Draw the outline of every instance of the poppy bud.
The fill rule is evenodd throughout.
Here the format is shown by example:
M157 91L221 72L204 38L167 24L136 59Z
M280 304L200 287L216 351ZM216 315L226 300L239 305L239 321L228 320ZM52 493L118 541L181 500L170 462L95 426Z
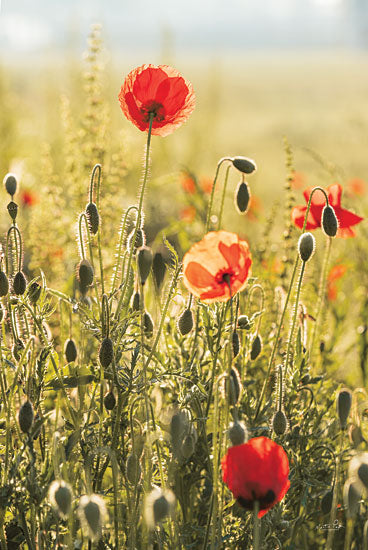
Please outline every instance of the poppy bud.
M103 368L107 368L111 363L113 359L113 344L112 340L108 337L107 337L102 340L101 345L99 351L99 359L100 363Z
M243 173L248 174L250 174L257 170L257 168L256 164L252 159L241 156L237 156L232 159L233 166L238 170Z
M94 494L92 495L85 495L81 497L78 509L78 514L84 530L91 541L98 541L101 536L102 528L107 516L106 507L104 501L99 495Z
M132 306L133 311L139 311L140 309L140 294L139 292L135 292L133 297Z
M23 404L20 408L19 412L18 417L19 426L22 432L27 433L29 432L33 424L34 418L34 411L32 403L28 400L23 403Z
M190 308L188 308L184 310L184 311L180 316L178 320L178 329L182 336L186 335L193 329L194 323L193 314Z
M18 271L15 275L13 281L13 292L17 295L23 295L26 289L27 284L26 279L22 271Z
M341 429L345 429L347 421L350 411L352 403L352 393L348 390L343 390L338 393L337 399L337 411Z
M91 264L87 259L82 259L78 266L78 275L80 286L82 292L87 290L87 289L93 282L94 273L93 268Z
M5 272L1 271L0 272L0 297L3 297L7 295L9 290L9 284L8 279Z
M0 324L3 321L4 317L4 310L2 304L0 304Z
M241 329L249 330L251 327L251 325L249 319L247 315L240 315L238 318L238 328Z
M234 446L236 445L240 445L244 443L248 437L247 429L243 423L236 421L235 422L231 424L228 431L228 435L232 445Z
M182 456L186 459L190 458L194 452L195 448L195 443L194 436L191 434L187 434L184 438L181 447L181 452Z
M272 421L272 426L274 431L276 435L282 435L286 432L288 424L287 419L285 414L282 410L278 410L275 414Z
M300 258L303 262L307 262L312 256L315 250L315 239L313 235L309 232L302 234L299 239L298 244L298 250Z
M172 417L170 423L170 433L172 441L180 439L181 436L187 426L187 419L185 414L181 411L180 411L172 415Z
M145 312L143 318L143 320L144 330L147 337L151 337L153 333L154 326L153 321L151 315L147 312Z
M152 251L149 247L144 246L139 248L137 252L137 261L140 280L140 284L144 285L149 275L152 265L153 258Z
M344 503L346 508L346 514L349 519L354 518L358 512L361 498L361 494L358 485L352 481L348 479L345 483L344 487L343 492Z
M175 505L175 497L171 490L166 490L162 491L160 488L155 488L152 492L148 494L145 501L144 510L145 521L146 521L148 528L153 530L158 523L162 522L165 518L173 513Z
M73 339L69 339L65 342L64 353L67 362L69 363L75 361L77 357L77 348L74 340Z
M28 295L30 302L34 305L36 304L41 294L41 290L42 290L41 286L36 282L33 282L30 286L28 290Z
M145 244L145 234L143 230L142 229L138 229L136 235L134 249L140 248L144 246ZM135 233L135 229L133 229L131 233L128 235L127 244L127 248L129 251L132 247L134 234Z
M240 341L238 333L235 330L232 335L232 343L233 355L234 359L239 353L240 347Z
M138 457L134 452L128 455L126 463L126 475L128 480L132 485L136 485L139 481L141 477L142 471Z
M160 289L164 280L165 275L166 271L166 265L163 258L162 254L158 252L154 255L153 259L152 270L155 283L158 290Z
M321 509L322 513L326 515L330 513L332 507L333 497L333 490L328 490L323 496L321 502Z
M14 201L10 201L7 206L8 212L12 220L15 221L17 217L18 207L18 206Z
M14 343L13 347L12 348L12 352L13 356L16 361L19 361L20 357L20 353L25 349L25 346L22 340L18 338L17 338Z
M250 201L250 191L248 183L245 181L240 181L236 190L235 195L235 205L237 210L240 214L244 214L247 212Z
M72 491L69 485L64 481L55 481L50 485L49 492L49 500L51 505L55 511L61 518L66 519L71 511L72 499Z
M254 360L258 357L262 350L262 342L261 337L257 334L252 343L250 355L250 359L253 360Z
M97 206L95 203L91 202L86 206L86 215L88 222L89 228L92 234L94 235L97 233L100 219L98 211Z
M240 398L242 391L242 386L239 373L236 368L233 367L230 372L230 378L229 391L230 395L229 397L229 401L232 406L236 406Z
M3 182L6 190L8 194L12 196L16 193L17 187L17 180L15 175L11 173L9 173L5 175Z
M310 374L306 374L301 378L300 382L302 385L306 385L310 382L311 378Z
M325 234L330 237L335 237L338 229L338 221L334 209L329 205L324 207L322 214L322 228Z
M110 411L114 409L116 404L116 399L113 392L111 391L109 391L104 397L104 405L106 409Z

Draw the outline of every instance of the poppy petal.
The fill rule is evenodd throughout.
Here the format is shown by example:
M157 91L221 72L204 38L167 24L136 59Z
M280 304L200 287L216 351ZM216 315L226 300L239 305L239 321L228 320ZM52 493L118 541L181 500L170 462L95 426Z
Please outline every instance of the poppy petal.
M327 187L326 191L328 192L328 197L329 201L334 208L341 205L341 201L342 189L341 185L337 183L336 183Z
M185 269L185 277L190 283L196 287L209 287L214 284L215 279L208 270L199 263L195 262L190 262Z
M292 209L291 216L292 220L296 226L302 229L304 224L305 215L307 210L307 206L296 206ZM310 209L308 215L306 229L310 230L315 229L320 226L314 217Z
M348 228L351 226L357 225L359 223L363 220L363 218L349 211L338 206L337 206L335 207L334 207L337 219L338 219L339 223L339 228L343 229Z

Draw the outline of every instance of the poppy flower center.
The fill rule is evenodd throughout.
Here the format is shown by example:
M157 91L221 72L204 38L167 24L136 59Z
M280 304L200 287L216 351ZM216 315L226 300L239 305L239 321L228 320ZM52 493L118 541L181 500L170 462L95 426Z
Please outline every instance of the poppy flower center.
M228 268L222 270L217 273L215 278L217 283L221 285L226 285L231 287L233 281L235 277L235 275L234 271Z
M265 495L258 498L256 498L254 491L252 491L253 495L253 499L246 499L240 496L237 499L238 504L247 510L253 510L255 500L259 500L260 510L267 509L274 500L275 500L276 496L273 490L268 490Z
M159 122L164 120L166 114L164 106L160 103L153 100L147 102L141 106L140 110L142 114L144 122L149 122L151 114L154 119Z

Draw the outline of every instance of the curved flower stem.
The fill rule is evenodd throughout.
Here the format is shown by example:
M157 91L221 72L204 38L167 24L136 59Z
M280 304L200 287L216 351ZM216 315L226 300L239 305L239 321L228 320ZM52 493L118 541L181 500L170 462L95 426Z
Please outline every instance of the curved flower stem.
M256 335L260 334L259 333L262 319L262 316L264 308L265 295L263 287L259 284L254 284L256 285L253 285L249 292L248 299L247 310L250 311L250 305L252 296L255 290L259 290L261 294L260 303L260 314L258 318L257 328L256 331Z
M207 213L206 226L206 234L209 230L211 218L211 213L213 205L214 195L216 185L219 173L220 168L223 162L227 161L231 162L231 158L227 157L224 157L218 162L216 171L212 187L209 204Z
M100 269L101 285L101 292L103 296L105 293L104 285L103 264L102 257L101 234L101 221L98 226L97 238L98 242L99 265ZM100 208L100 198L101 176L101 171L102 173L101 165L97 164L94 168L92 174L91 179L94 178L95 171L98 169L97 189L96 194L96 205L99 212Z
M89 200L91 204L93 201L94 177L96 172L98 169L98 186L100 185L100 181L102 168L100 164L96 164L93 169L91 174L89 190Z
M145 160L144 173L139 200L136 222L132 239L132 243L130 251L128 260L126 281L130 280L129 279L129 274L131 266L133 254L135 249L135 245L137 233L140 228L142 218L142 214L144 195L148 177L149 157L152 130L153 118L154 115L151 112L150 116L148 132L147 138ZM115 320L119 315L123 301L127 285L126 283L121 293L117 307L115 313Z
M232 165L231 164L226 168L225 178L223 186L223 190L221 200L221 201L218 224L218 230L220 230L221 229L223 212L225 198L227 187L229 172Z
M299 302L302 283L303 278L305 269L306 262L303 260L302 264L297 285L297 289L295 301L294 306L294 312L288 340L286 355L285 364L285 377L288 371L290 354L291 348L291 344L293 340L293 336L295 328L298 310L298 306Z
M82 212L79 216L78 226L79 230L79 234L80 252L83 261L85 258L85 254L83 238L82 229L82 221L84 221L86 232L91 264L94 272L95 271L93 255L93 250L91 240L91 236L88 221L85 212ZM96 300L98 307L100 314L101 312L101 307L99 299L97 284L95 276L93 278L93 285L95 290L96 296Z

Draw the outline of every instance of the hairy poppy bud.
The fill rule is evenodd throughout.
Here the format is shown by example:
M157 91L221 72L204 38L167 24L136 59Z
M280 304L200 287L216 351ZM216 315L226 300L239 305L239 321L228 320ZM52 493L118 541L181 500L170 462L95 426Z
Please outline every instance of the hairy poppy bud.
M9 290L9 284L8 279L5 272L1 271L0 272L0 297L3 297L7 295Z
M75 361L77 357L77 348L74 340L70 338L65 342L64 353L67 362L69 363Z
M26 289L27 284L26 279L23 273L24 272L18 271L15 275L13 281L13 292L17 295L23 295Z
M233 367L230 372L229 389L229 401L232 406L236 406L241 396L242 392L242 386L239 373L237 369Z
M358 485L353 481L348 479L345 483L343 490L343 494L344 502L346 509L346 514L348 518L354 518L358 512L361 498L361 494Z
M99 495L94 494L92 495L85 495L81 497L78 510L78 514L83 528L89 539L93 541L97 541L100 539L103 526L107 516L106 506L103 500Z
M282 410L278 410L275 414L272 421L272 425L273 429L277 436L278 435L282 435L286 432L288 424L287 419L285 414Z
M72 499L73 497L71 487L64 481L59 481L55 480L50 486L49 491L49 500L51 505L55 511L61 518L66 519L71 511Z
M153 259L152 270L155 283L158 290L160 289L163 283L166 271L166 265L163 258L162 254L158 252L154 255Z
M15 175L11 173L9 173L5 175L3 182L6 190L8 194L12 196L16 193L17 187L17 180Z
M142 471L138 457L134 452L128 455L126 463L126 475L128 480L132 485L136 485L139 481L141 477Z
M334 210L330 205L324 207L322 214L322 228L325 234L330 237L335 237L337 233L338 227L338 221Z
M331 510L333 499L333 490L328 490L323 496L321 502L321 510L324 515L329 514Z
M41 294L42 287L36 282L33 282L30 286L28 290L28 295L30 302L34 305L36 304Z
M237 188L235 192L235 205L237 210L240 214L244 214L247 212L250 201L250 189L248 183L245 181L240 181Z
M258 357L262 350L262 342L261 337L257 334L252 343L250 355L250 359L253 360L254 360Z
M341 429L345 429L347 421L350 411L352 403L352 393L348 390L343 390L338 393L337 399L337 411Z
M234 359L239 353L240 349L240 341L238 333L235 330L232 335L232 343L233 355Z
M132 307L133 311L139 311L140 309L140 294L139 292L135 292L133 298L132 303Z
M158 523L162 522L165 518L173 513L175 505L175 497L171 490L162 490L157 487L146 496L144 507L144 514L145 520L149 529L153 530Z
M136 249L144 246L145 244L145 234L143 230L142 229L138 229L136 235L134 249ZM129 251L132 247L133 243L133 239L135 231L134 228L128 236L127 241L127 247Z
M250 321L247 315L240 315L238 318L238 328L240 329L249 330L251 327Z
M188 308L184 310L184 311L180 316L178 320L178 329L182 336L186 335L193 329L194 323L193 314L190 308Z
M153 259L152 250L148 247L144 246L139 248L137 252L137 261L140 280L140 284L144 285L149 275L151 268Z
M257 170L257 168L256 164L252 159L245 157L241 156L237 156L232 159L233 166L238 170L243 173L248 174L250 174Z
M154 326L153 321L151 315L147 312L145 312L143 318L144 331L147 337L151 337L153 333Z
M89 228L92 234L94 235L97 233L99 226L100 219L98 211L97 206L95 203L91 202L86 206L86 215L88 222Z
M191 457L194 452L195 448L195 439L193 434L187 434L184 438L182 442L181 449L181 453L183 457L183 458L188 459Z
M23 404L20 408L19 412L18 417L19 426L22 432L27 433L29 432L33 424L34 418L34 411L33 406L31 402L27 400Z
M107 368L111 363L113 359L113 343L111 339L107 337L102 340L101 345L99 351L99 359L100 363L103 368Z
M232 445L234 445L232 446L244 444L248 436L247 430L245 426L242 422L235 421L235 422L231 424L228 431L228 435Z
M298 250L300 258L303 262L307 262L312 256L315 250L315 238L310 232L306 232L301 235L298 242Z
M110 411L113 410L116 404L116 399L113 392L111 391L109 391L104 397L104 405L106 409Z
M12 220L15 221L17 217L18 210L18 206L14 201L10 201L7 206L8 212Z
M82 259L78 266L78 277L82 293L84 293L93 282L94 273L93 268L91 264L87 259Z

